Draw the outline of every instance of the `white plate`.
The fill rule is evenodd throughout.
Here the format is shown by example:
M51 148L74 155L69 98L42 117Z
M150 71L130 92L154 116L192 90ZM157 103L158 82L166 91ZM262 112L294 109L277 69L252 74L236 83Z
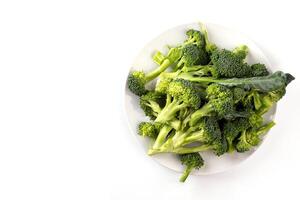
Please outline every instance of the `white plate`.
M153 69L158 66L152 61L152 56L156 49L164 52L168 51L166 45L174 46L183 42L186 38L185 33L187 29L192 28L199 30L199 23L196 23L178 26L168 30L157 37L144 47L135 59L130 70L142 70L146 72ZM219 25L207 23L205 25L208 30L210 40L215 43L220 47L224 48L231 49L241 44L246 44L249 48L248 63L254 63L258 62L263 63L272 71L276 71L272 67L264 54L250 39L238 32ZM210 152L201 153L205 162L204 167L198 170L194 170L193 174L199 175L219 173L230 169L248 158L255 150L254 148L253 150L245 153L238 153L226 154L219 157ZM148 121L140 107L138 97L131 93L128 89L126 84L125 93L125 109L131 131L136 137L143 147L146 153L148 149L149 143L147 139L142 137L137 134L137 127L140 121ZM171 154L160 154L152 156L155 161L168 168L180 172L184 169L176 156ZM265 121L270 121L274 119L276 108L275 106L265 116ZM149 84L150 88L154 86L156 80Z

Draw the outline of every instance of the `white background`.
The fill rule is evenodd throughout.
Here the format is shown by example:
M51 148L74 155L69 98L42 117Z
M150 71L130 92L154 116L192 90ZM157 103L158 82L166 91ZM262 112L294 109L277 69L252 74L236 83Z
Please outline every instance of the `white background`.
M50 1L11 1L0 1L0 200L23 199L37 200L46 199L85 199L130 199L134 200L141 199L224 199L299 199L300 160L299 107L300 88L299 83L300 74L299 57L300 32L298 20L300 16L297 1L187 1L131 1L75 1L54 0ZM162 32L174 26L199 20L213 22L237 29L252 38L265 53L273 65L283 66L284 71L292 73L298 79L289 86L287 95L279 104L276 119L277 125L263 145L252 157L240 166L225 173L208 176L190 177L185 184L178 182L179 174L162 167L146 156L127 127L123 106L123 87L128 70L133 59L143 45Z

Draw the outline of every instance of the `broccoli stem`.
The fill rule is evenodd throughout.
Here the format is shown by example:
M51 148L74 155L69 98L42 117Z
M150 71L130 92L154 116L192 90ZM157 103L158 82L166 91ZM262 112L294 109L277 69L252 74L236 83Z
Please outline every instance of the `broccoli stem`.
M260 136L264 134L269 130L275 125L275 121L274 123L273 121L259 128L257 132L255 133L259 136Z
M190 122L189 122L191 126L194 126L198 121L200 119L205 116L208 116L209 114L213 109L212 105L209 103L206 104L201 108L192 114L191 117Z
M157 149L161 147L161 146L164 142L168 134L172 129L173 128L167 125L166 125L164 126L163 126L158 135L157 139L155 141L155 143L154 143L152 148L155 149Z
M171 153L182 154L193 153L205 151L213 149L213 146L209 144L205 144L200 146L192 147L182 147L174 148L171 144L170 140L164 144L164 145L159 148L155 148L149 149L148 154L149 155L153 155L161 153Z
M185 182L185 181L193 169L194 169L193 166L190 166L186 167L181 177L180 178L180 182Z
M233 144L232 141L228 141L227 139L228 143L228 153L230 153L234 152L235 149Z
M145 77L146 81L147 82L148 82L154 79L169 67L171 63L169 59L165 59L160 66L151 72L147 73Z

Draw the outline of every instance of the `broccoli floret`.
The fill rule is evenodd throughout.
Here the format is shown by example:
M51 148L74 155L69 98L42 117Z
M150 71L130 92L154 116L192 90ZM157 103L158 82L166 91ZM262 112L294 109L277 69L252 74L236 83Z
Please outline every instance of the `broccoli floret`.
M180 110L188 107L192 107L196 109L200 107L201 101L201 97L198 90L194 85L194 84L190 82L185 80L178 79L176 80L172 80L167 90L167 98L165 107L162 110L157 117L155 121L158 122L164 123L169 121L173 119Z
M129 90L135 94L139 96L143 95L147 93L147 90L145 89L145 85L149 82L154 79L158 76L164 71L172 64L176 62L181 56L181 50L178 48L172 48L164 59L160 58L161 60L160 66L154 70L148 73L145 73L141 71L135 71L131 72L128 76L127 82Z
M138 130L139 135L144 136L150 137L151 138L156 139L156 138L158 134L158 130L156 126L152 123L148 122L141 122L138 127L139 132Z
M197 169L201 168L204 164L204 160L203 159L199 153L191 153L189 154L185 154L179 155L180 160L182 164L186 166L180 179L181 182L185 182L185 181L193 169Z
M233 103L233 96L232 91L228 88L224 86L216 84L212 84L208 86L206 90L208 99L209 99L208 103L207 103L198 110L194 112L191 116L190 123L191 126L194 126L197 122L200 119L205 116L214 116L216 115L220 117L225 117L231 115L233 115L234 110Z
M176 71L184 67L188 67L192 66L196 64L207 64L209 59L208 56L204 50L200 48L196 45L192 44L189 44L182 47L182 56L174 69L174 71Z
M168 90L169 85L172 81L172 79L168 78L164 78L160 79L157 83L155 87L155 91L160 92L166 94L167 92L167 88Z
M237 47L232 50L233 55L234 54L241 59L244 59L242 60L246 59L247 56L249 51L248 47L245 45L241 45Z
M243 131L243 132L240 137L237 144L236 143L236 148L238 152L242 152L249 151L253 146L257 146L260 142L261 140L261 136L264 134L274 126L276 124L273 122L271 122L259 128L253 128L247 131L248 130Z
M188 37L188 38L184 43L185 45L190 44L194 44L203 49L204 47L205 49L205 40L204 36L200 31L192 29L189 29L186 33L186 34Z
M162 93L154 91L149 91L148 93L140 97L140 106L144 112L146 116L150 117L150 119L154 120L161 111L161 109L165 104L166 99L166 95Z
M261 76L265 76L269 75L269 72L264 64L257 63L252 65L251 66L251 73L253 77Z
M256 110L259 110L262 105L261 97L259 92L256 90L251 90L251 92L250 90L244 98L243 97L242 103L244 106L244 107L248 108L252 108Z
M174 147L184 146L188 144L195 143L193 142L211 143L216 139L221 137L221 132L216 118L212 117L203 117L199 122L199 123L192 127L191 127L186 131L182 133L183 132L176 132L175 136L173 138Z
M228 145L228 151L229 153L233 152L235 148L233 143L234 141L239 135L241 133L245 130L249 128L251 126L248 120L248 119L243 118L239 118L232 121L227 121L224 125L224 127L223 132L227 141Z
M243 51L243 48L236 48L234 52L225 49L219 50L217 50L212 53L211 60L213 67L212 71L213 70L217 72L213 73L216 74L218 79L220 77L229 78L236 77L238 78L251 76L251 68L245 63L243 58L240 54L247 54Z
M286 91L285 87L283 87L279 89L268 93L263 95L262 96L260 99L262 105L258 111L258 113L262 115L263 114L265 113L277 102L285 95Z
M243 88L235 87L233 89L233 98L236 105L237 103L242 101L245 97L247 94L247 93Z

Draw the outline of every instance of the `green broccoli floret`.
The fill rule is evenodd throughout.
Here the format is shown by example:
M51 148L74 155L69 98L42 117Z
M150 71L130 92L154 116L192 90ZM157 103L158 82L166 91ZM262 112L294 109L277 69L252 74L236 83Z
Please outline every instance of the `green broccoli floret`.
M158 115L161 111L161 108L164 107L166 99L166 95L162 93L154 91L150 91L146 94L141 96L140 101L140 106L144 112L146 116L150 117L150 119L155 120Z
M273 122L271 122L259 128L251 128L253 129L243 131L243 132L240 137L237 144L236 145L236 149L238 152L242 152L249 151L253 146L257 146L260 142L261 140L261 136L264 134L274 126L276 124Z
M231 51L224 49L220 50L216 50L212 53L211 60L213 67L210 69L216 71L212 74L218 75L214 77L220 78L218 77L230 78L235 77L239 78L244 77L250 77L251 75L251 69L245 62L244 64L244 59L241 55L247 54L246 50L243 48L236 48L235 51Z
M285 95L286 91L285 87L283 87L279 89L268 93L267 94L263 94L261 98L260 97L261 103L262 105L258 111L258 113L262 115L263 114L265 113L277 102Z
M155 120L155 122L165 123L173 119L179 111L183 109L188 107L192 107L196 109L200 107L201 101L201 97L198 90L197 91L197 87L194 86L194 84L190 82L185 80L178 79L176 80L172 80L167 90L167 95L166 104Z
M241 45L237 47L232 50L232 53L236 55L235 56L239 57L239 58L244 60L244 58L245 60L247 56L249 51L248 47L245 45Z
M244 61L243 55L247 55L247 47L245 50L245 46L241 46L243 47L238 47L231 51L225 49L219 50L213 50L211 57L211 62L207 65L209 58L204 62L198 62L199 66L190 65L182 68L183 73L177 73L169 74L169 76L178 76L178 78L182 77L189 78L194 78L206 76L211 76L215 78L230 78L250 77L252 76L251 71L251 67L247 65Z
M262 105L261 97L260 93L256 90L253 90L249 91L246 95L242 100L243 101L241 101L245 108L249 108L257 110L259 110Z
M181 56L181 50L178 48L172 48L164 59L162 59L159 67L152 71L148 73L145 73L141 71L135 71L131 72L128 76L127 82L129 90L135 94L139 96L143 95L147 93L147 90L145 89L145 85L149 82L157 77L164 71L172 64L176 62Z
M156 139L158 134L158 130L156 126L153 123L149 122L141 122L138 127L139 132L138 130L139 135L146 137L145 136L155 139Z
M189 29L186 33L186 34L188 37L188 38L184 43L185 45L189 44L193 44L198 46L199 47L203 49L204 47L205 49L205 40L204 36L200 31L193 29Z
M247 93L243 88L235 87L233 89L233 95L234 103L237 104L239 102L243 101L243 100L247 94Z
M208 86L206 90L208 99L209 99L208 103L204 104L200 109L196 111L191 115L190 124L192 127L196 124L198 120L205 116L214 116L216 115L222 117L233 114L234 110L233 103L233 96L232 91L228 88L224 86L216 84L212 84Z
M269 75L269 72L264 64L257 63L255 64L254 64L250 66L251 68L251 73L253 77L261 76L265 76Z
M193 142L211 143L216 139L221 137L221 132L216 118L212 117L203 117L199 122L199 123L194 126L189 128L187 131L181 132L180 131L176 132L173 138L173 145L175 148L180 146L184 146L188 144L195 143Z
M238 118L233 121L227 121L224 125L223 132L227 141L228 145L228 152L230 153L234 151L235 150L233 142L243 131L248 129L251 126L247 118Z
M183 172L182 177L181 175L180 180L181 182L185 182L185 181L193 169L197 169L201 168L204 164L204 160L203 159L199 153L191 153L189 154L185 154L179 155L180 160L182 164L186 166L185 170Z
M184 67L188 67L192 66L196 64L207 64L209 60L209 58L207 54L204 50L200 48L196 45L192 44L189 44L182 47L182 56L177 64L174 69L174 71L176 71Z

